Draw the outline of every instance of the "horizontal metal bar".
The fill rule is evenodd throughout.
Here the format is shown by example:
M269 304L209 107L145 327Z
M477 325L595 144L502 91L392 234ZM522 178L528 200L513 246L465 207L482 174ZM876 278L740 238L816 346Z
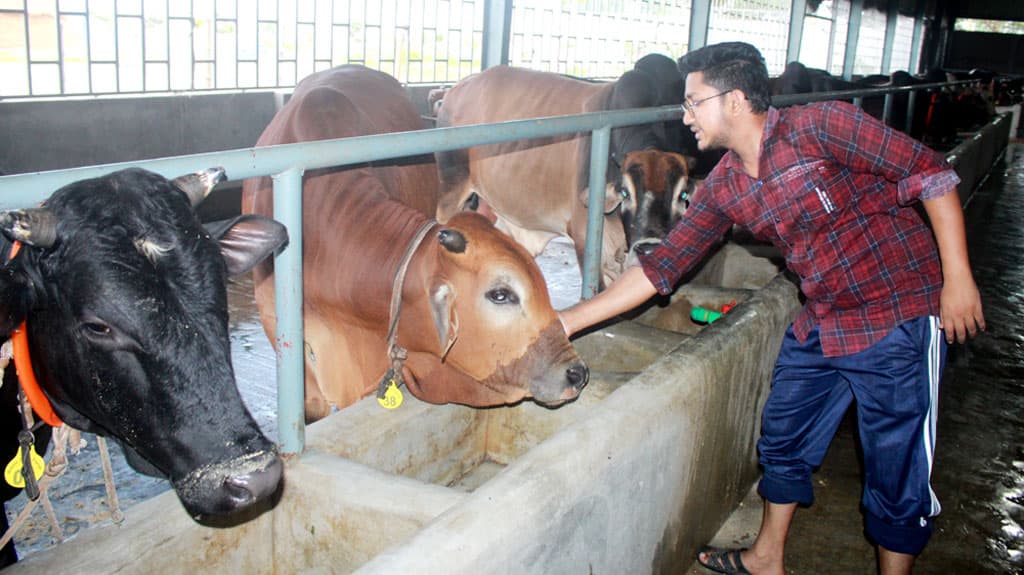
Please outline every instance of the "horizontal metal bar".
M126 167L141 167L161 174L169 178L215 166L222 166L232 180L277 174L290 169L306 170L362 163L370 161L417 155L480 145L590 131L602 127L614 127L677 119L681 118L681 109L675 105L656 108L623 110L435 129L249 148L139 161L106 164L88 167L20 174L0 177L0 209L9 209L33 205L43 200L60 187L81 179L97 177Z
M127 167L142 167L171 178L217 165L224 167L232 180L277 174L289 169L306 170L423 154L487 144L589 131L603 127L612 127L681 119L681 110L674 105L655 108L633 109L511 121L491 124L444 128L254 148L250 148L68 169L20 174L0 177L0 210L24 207L38 203L59 187L81 179L96 177ZM771 100L775 106L933 89L970 84L971 80L900 87L870 88L817 93L777 96Z
M905 92L912 92L973 84L976 80L965 80L961 81L933 83L909 86L868 88L785 95L772 96L772 104L777 107L821 101L832 100L845 100Z

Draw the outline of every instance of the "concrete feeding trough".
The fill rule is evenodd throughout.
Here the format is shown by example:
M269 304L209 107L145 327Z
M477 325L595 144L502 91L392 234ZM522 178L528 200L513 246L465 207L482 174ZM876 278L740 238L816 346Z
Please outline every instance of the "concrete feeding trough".
M11 573L150 572L283 573L635 573L660 571L685 565L695 549L715 532L756 478L755 446L760 410L782 334L799 307L795 286L779 274L773 259L751 254L752 249L728 244L663 306L653 306L630 320L613 322L574 341L591 370L591 382L577 401L554 410L529 402L489 410L425 404L408 395L398 411L383 410L371 397L308 427L306 453L288 463L282 496L273 509L238 527L220 528L194 524L170 491L128 510L125 523L87 530L63 545L36 554L9 569ZM737 307L707 327L690 321L689 312L695 306L717 308L736 300Z

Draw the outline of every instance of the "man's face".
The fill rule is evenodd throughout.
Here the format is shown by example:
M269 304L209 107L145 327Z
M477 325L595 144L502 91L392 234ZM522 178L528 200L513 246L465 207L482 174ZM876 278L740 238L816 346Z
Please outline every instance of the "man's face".
M722 91L704 82L704 72L691 72L686 77L684 92L685 101L684 106L685 111L682 119L684 124L690 128L698 142L698 149L702 151L726 147L727 139L725 107L727 97L731 91Z

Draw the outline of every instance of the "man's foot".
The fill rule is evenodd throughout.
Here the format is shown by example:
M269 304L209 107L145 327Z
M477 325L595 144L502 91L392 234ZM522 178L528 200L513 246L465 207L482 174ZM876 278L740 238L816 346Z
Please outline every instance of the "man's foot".
M751 575L744 565L741 559L741 553L746 549L720 549L712 547L705 547L698 553L697 560L702 566L714 572L732 575Z

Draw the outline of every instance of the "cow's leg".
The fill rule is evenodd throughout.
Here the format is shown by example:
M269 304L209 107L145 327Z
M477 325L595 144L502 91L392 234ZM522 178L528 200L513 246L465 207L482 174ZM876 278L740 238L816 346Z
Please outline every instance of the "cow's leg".
M526 249L527 252L533 257L538 256L552 239L558 236L558 234L537 230L531 230L518 226L499 216L496 217L495 227L508 235L515 241Z
M306 401L306 415L310 422L330 414L331 405L341 409L356 402L376 390L377 384L387 368L386 350L380 336L342 319L307 313L305 317Z
M0 551L0 569L17 562L18 557L14 546L14 542L12 538ZM6 513L5 503L0 506L0 534L5 533L9 527L8 521Z
M620 218L616 212L604 216L601 256L600 275L600 289L606 287L621 275L625 268L628 251L624 229ZM579 214L571 220L568 228L569 236L573 241L582 275L585 255L586 233L586 210L579 210Z
M277 348L276 331L276 310L274 296L274 277L267 263L263 263L254 270L255 297L259 314L266 336L273 346ZM315 372L310 369L309 344L304 342L305 381L304 390L305 420L309 423L327 416L330 412L330 407L320 392L317 383Z

